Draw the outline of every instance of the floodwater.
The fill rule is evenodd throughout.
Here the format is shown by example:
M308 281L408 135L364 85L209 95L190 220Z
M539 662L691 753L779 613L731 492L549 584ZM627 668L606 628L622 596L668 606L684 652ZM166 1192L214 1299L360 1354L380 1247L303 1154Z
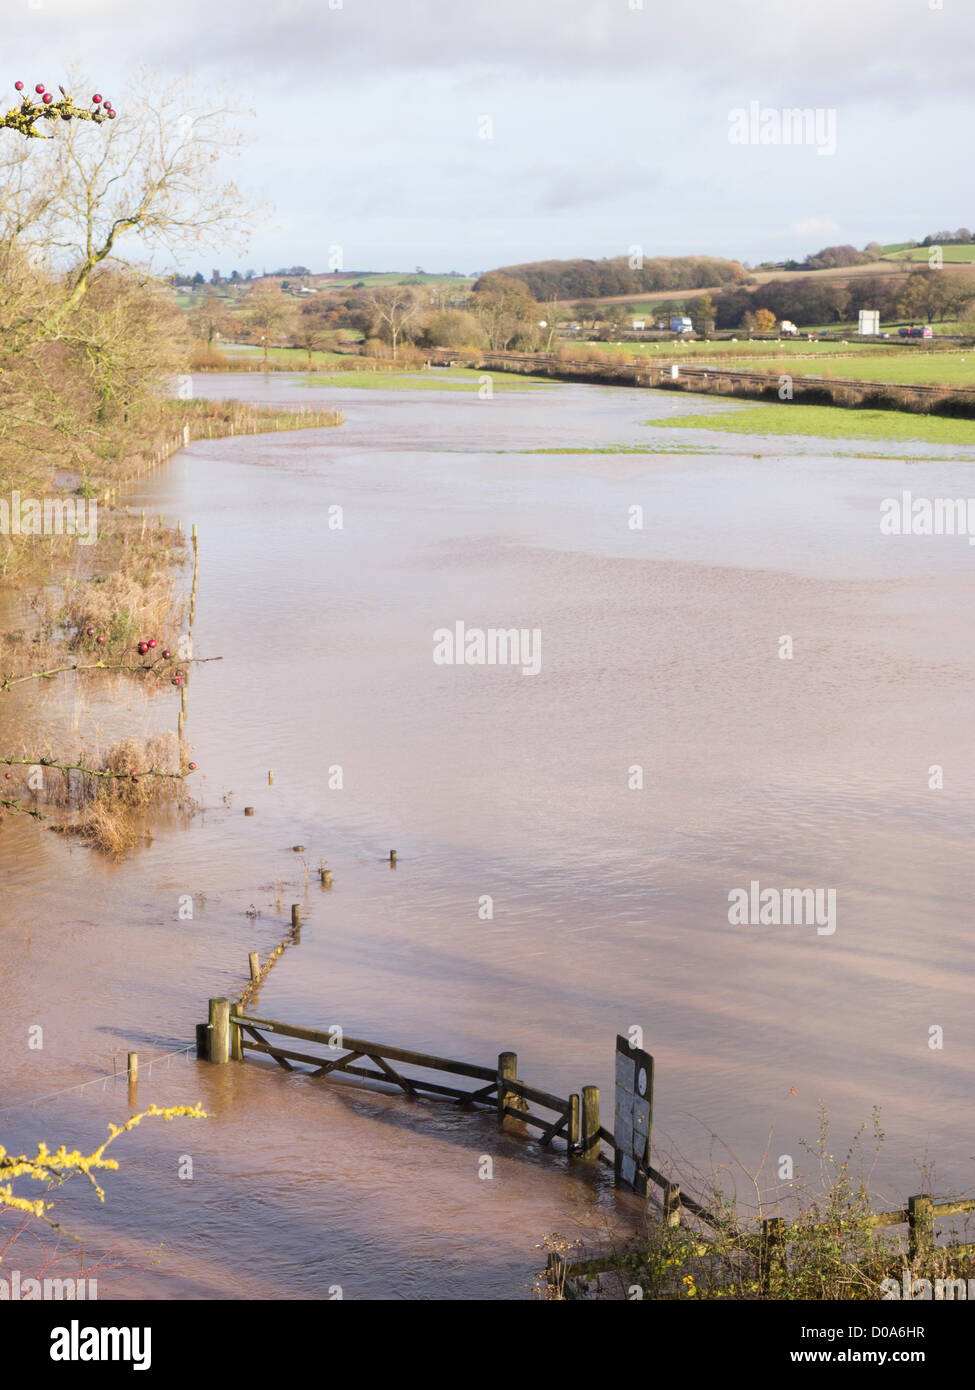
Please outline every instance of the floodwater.
M579 1164L498 1131L490 1117L286 1073L254 1062L213 1069L187 1053L210 996L240 993L250 950L265 954L286 935L291 902L301 902L306 925L259 991L261 1015L492 1065L499 1050L516 1050L523 1079L560 1094L598 1083L611 1126L615 1036L636 1026L656 1060L655 1159L695 1192L713 1171L751 1201L747 1173L765 1161L761 1185L780 1196L779 1156L809 1171L820 1101L831 1116L831 1152L840 1152L877 1105L886 1136L871 1179L877 1207L900 1204L911 1192L972 1193L973 971L971 951L975 553L964 537L881 536L882 498L968 496L973 464L942 459L888 460L879 447L656 431L640 421L726 404L624 389L566 385L497 393L326 389L285 375L198 378L197 392L292 404L342 404L342 428L195 443L132 493L131 504L199 524L201 551L195 654L223 659L194 668L187 709L201 811L117 867L37 825L6 817L0 837L1 1142L16 1152L41 1139L91 1145L128 1112L124 1081L101 1080L140 1052L140 1105L203 1102L209 1119L147 1123L120 1142L104 1209L79 1181L57 1196L61 1221L84 1237L90 1261L111 1250L102 1293L138 1297L502 1299L527 1297L545 1235L590 1238L637 1223L636 1204ZM80 728L99 722L98 697L61 686L6 697L4 741L42 726L73 753ZM540 631L541 668L435 663L433 632L456 625ZM835 927L730 924L729 892L760 886L835 890ZM129 691L123 701L132 730L176 727L177 693ZM665 445L659 455L525 452L639 443ZM322 859L335 874L330 892L317 881Z

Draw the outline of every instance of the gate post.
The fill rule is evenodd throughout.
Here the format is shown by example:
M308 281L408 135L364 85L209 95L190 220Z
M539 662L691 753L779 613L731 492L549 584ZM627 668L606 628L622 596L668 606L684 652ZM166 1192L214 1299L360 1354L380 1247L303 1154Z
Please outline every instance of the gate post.
M221 1064L229 1061L230 1049L230 1003L224 996L209 999L209 1028L208 1061Z

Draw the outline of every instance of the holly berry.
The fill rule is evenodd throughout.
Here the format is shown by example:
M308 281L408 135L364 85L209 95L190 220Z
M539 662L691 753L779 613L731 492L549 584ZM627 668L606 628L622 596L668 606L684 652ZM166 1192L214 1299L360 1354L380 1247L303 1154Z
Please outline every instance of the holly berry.
M175 686L179 686L183 683L179 676L172 677L171 683Z
M137 649L140 655L145 655L148 650L148 644L145 642L139 642Z
M172 654L169 649L164 649L162 652L162 657L166 660L170 659Z
M16 91L22 91L24 88L24 84L21 80L14 83Z
M97 105L101 104L103 99L100 94L94 94L92 98L92 102Z
M158 644L156 639L152 638L153 639L148 639L146 644L149 649L155 649Z
M53 102L53 98L52 94L48 93L44 93L42 100L45 105L49 105Z
M187 765L190 771L194 771L197 769L197 765L195 762L191 762Z
M108 118L111 120L115 120L117 112L113 109L108 111Z
M98 635L95 641L99 644L103 644L107 641L104 635Z
M35 92L38 94L44 94L45 90L44 84L39 83L35 87Z

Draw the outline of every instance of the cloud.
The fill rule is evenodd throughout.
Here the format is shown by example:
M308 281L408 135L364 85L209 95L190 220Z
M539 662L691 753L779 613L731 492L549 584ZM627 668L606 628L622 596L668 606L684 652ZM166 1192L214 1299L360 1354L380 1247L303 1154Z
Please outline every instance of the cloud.
M839 235L841 231L840 224L830 219L818 218L810 218L791 223L788 228L788 235L805 240L820 238L827 238Z

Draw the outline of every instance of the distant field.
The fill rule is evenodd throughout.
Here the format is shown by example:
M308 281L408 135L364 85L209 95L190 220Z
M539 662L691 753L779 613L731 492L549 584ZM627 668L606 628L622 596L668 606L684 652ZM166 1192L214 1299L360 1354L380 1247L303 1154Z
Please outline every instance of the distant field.
M800 436L838 439L913 442L975 446L975 421L891 411L855 410L839 407L786 404L774 405L738 405L713 414L681 416L646 420L643 424L657 428L702 429L754 436Z
M402 272L374 273L370 272L333 275L326 274L304 277L302 282L314 286L320 290L335 288L347 289L361 282L369 288L408 283L441 284L464 289L475 283L473 277L442 274L401 271ZM276 276L272 279L288 278Z
M962 264L975 264L975 245L946 245L941 248L943 263ZM922 262L926 264L929 259L929 253L934 248L920 247L902 247L895 250L891 248L889 255L891 260Z
M957 353L919 353L912 349L906 349L899 353L881 353L864 351L851 358L834 361L815 360L791 355L769 356L761 362L764 367L787 374L796 375L849 378L898 384L927 384L975 387L975 350ZM713 360L745 367L756 365L754 359L721 357Z
M732 339L710 341L677 341L677 350L672 339L658 343L631 342L598 344L599 351L659 358L663 360L691 358L700 359L736 357L769 358L777 354L790 357L802 355L840 356L872 352L877 355L877 344L873 341L864 341L853 338L846 342L809 342L804 338L780 342L759 340L751 341L745 336L736 341ZM890 348L891 353L913 353L914 348ZM590 350L597 345L585 344Z
M554 387L554 383L548 378L516 374L497 373L465 368L452 368L449 372L437 369L418 372L368 372L315 373L304 376L301 384L313 387L327 386L336 388L417 390L474 391L480 388L485 377L490 377L494 390L512 391Z

